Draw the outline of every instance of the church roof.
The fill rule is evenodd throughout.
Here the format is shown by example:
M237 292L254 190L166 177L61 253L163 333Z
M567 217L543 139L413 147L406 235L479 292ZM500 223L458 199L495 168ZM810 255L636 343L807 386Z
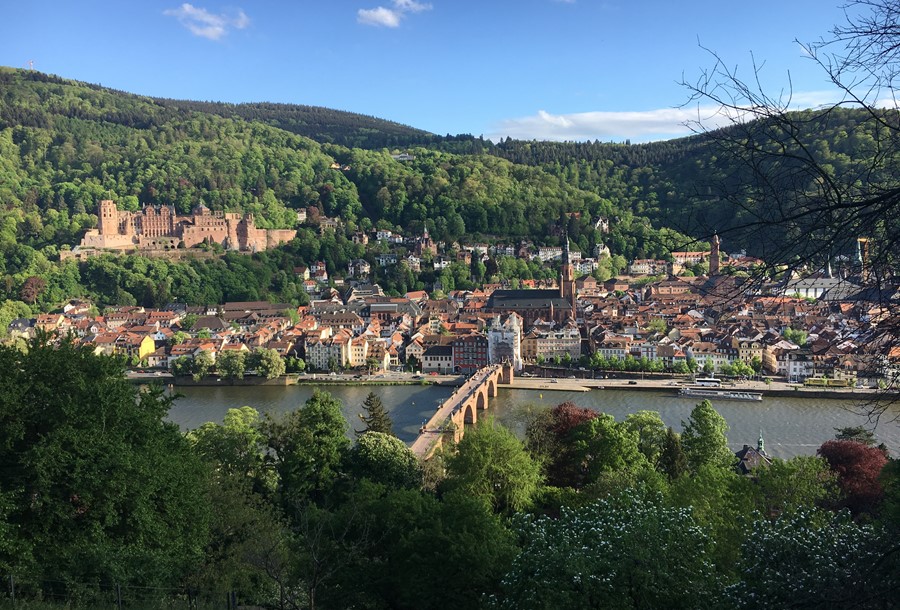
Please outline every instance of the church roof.
M493 308L514 309L518 310L541 309L548 309L551 305L556 309L571 309L571 303L560 296L560 291L553 289L539 289L527 290L495 290L488 299L487 308Z

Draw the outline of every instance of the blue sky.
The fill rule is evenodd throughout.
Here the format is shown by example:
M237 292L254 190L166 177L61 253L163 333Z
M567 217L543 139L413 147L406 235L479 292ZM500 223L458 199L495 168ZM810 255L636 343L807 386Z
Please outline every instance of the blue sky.
M828 99L828 82L795 41L813 42L844 19L837 0L760 0L752 3L656 0L249 0L196 0L190 3L155 0L0 0L0 65L25 68L31 60L36 70L145 95L185 99L237 102L267 101L315 105L377 116L434 132L560 140L649 141L686 135L684 110L677 109L689 97L679 80L693 80L714 62L704 47L714 50L730 65L749 77L752 56L764 63L763 80L772 91L792 85L795 97L809 107Z

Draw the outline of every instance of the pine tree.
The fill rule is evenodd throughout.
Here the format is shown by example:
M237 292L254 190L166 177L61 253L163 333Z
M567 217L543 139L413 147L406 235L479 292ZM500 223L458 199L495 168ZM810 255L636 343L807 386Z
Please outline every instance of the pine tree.
M670 481L677 479L685 473L688 467L687 458L681 446L681 441L679 436L670 426L663 440L660 454L657 461L657 469L668 477Z
M393 423L384 406L380 398L374 392L370 392L363 403L363 408L366 414L358 414L359 418L364 422L366 427L360 431L354 431L358 436L369 432L378 432L393 435L392 427Z

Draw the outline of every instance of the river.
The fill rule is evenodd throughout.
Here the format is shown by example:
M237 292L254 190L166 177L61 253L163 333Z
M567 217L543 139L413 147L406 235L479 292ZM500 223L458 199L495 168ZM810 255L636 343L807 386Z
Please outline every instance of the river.
M713 402L714 406L729 424L728 441L734 451L746 444L755 444L761 429L767 452L774 457L787 458L797 455L812 455L823 442L834 437L834 428L866 424L866 419L858 414L859 406L851 401L795 398L791 397L765 397L762 402L723 401ZM680 398L670 392L627 391L610 389L578 392L501 389L487 412L479 412L477 416L494 415L500 423L512 428L521 436L529 412L542 407L551 407L568 400L578 405L609 413L621 422L627 415L643 409L659 412L664 422L679 431L697 400ZM168 418L184 429L193 429L208 421L221 423L228 409L249 405L264 413L279 415L299 407L313 394L313 386L302 385L285 387L271 386L237 387L186 387L177 389L183 396L175 401ZM380 396L394 422L394 432L407 443L412 442L421 424L432 415L442 400L449 396L453 388L427 385L370 386L334 385L322 388L342 401L349 429L363 426L358 417L365 397L371 390ZM896 404L890 407L876 429L876 438L888 446L893 456L900 454L900 407Z

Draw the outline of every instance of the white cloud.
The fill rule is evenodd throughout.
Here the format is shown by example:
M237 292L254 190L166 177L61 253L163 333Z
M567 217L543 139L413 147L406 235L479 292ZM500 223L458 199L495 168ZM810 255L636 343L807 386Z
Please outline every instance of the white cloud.
M432 5L429 3L420 3L413 0L394 0L394 5L397 10L403 12L409 12L416 13L432 9Z
M531 140L574 141L598 140L603 141L624 141L643 142L688 136L698 129L713 129L737 122L754 119L754 113L743 110L709 105L627 112L609 112L599 111L565 114L554 114L540 109L536 115L502 120L490 130L490 139L495 140L509 136L515 139ZM838 101L836 91L822 91L795 92L790 99L790 110L825 107Z
M237 15L218 14L210 12L204 8L196 7L188 3L184 3L180 7L163 11L164 15L174 17L193 34L211 40L218 40L227 34L230 29L243 29L249 26L251 20L242 10L238 10Z
M604 112L600 111L557 115L541 110L534 116L502 120L492 131L491 140L509 136L515 139L569 141L599 140L604 141L622 141L628 138L636 142L685 136L691 133L685 123L697 118L696 112L680 109L662 109L642 112Z
M408 13L417 13L432 9L432 5L418 2L415 0L393 0L393 8L388 8L381 6L371 9L359 9L357 13L357 21L361 24L380 27L398 28L402 20Z
M401 15L398 11L379 6L373 9L360 9L358 12L358 22L365 25L377 26L394 28L399 27Z

